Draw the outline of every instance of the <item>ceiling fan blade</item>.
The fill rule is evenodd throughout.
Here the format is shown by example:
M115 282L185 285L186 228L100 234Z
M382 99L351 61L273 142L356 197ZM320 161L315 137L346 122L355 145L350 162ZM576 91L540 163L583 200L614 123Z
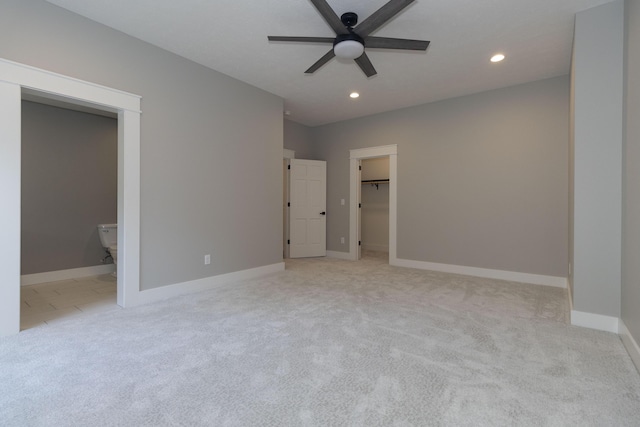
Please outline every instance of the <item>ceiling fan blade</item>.
M308 69L305 72L305 74L311 74L318 70L318 69L330 60L335 56L333 49L330 50L330 51L321 58Z
M377 73L371 62L365 52L360 57L356 58L355 61L368 78L369 77L370 77L377 74Z
M268 40L271 41L294 42L320 43L333 43L335 39L327 37L299 37L277 36L268 36Z
M365 40L365 46L368 48L391 49L418 50L426 50L430 43L429 41L405 39L378 37L369 36Z
M364 38L387 22L389 20L398 13L405 8L415 0L391 0L379 9L355 27L355 31L360 37Z
M338 16L332 8L328 4L325 0L310 0L336 34L347 34L348 31Z

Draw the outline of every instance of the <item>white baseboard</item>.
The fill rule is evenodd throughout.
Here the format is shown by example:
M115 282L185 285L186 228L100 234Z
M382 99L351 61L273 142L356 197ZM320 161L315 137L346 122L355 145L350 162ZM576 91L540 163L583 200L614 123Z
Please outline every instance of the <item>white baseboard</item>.
M569 306L569 310L572 311L573 311L573 301L572 286L568 279L567 280L567 290Z
M623 343L629 354L634 364L640 373L640 347L631 334L622 320L620 320L619 325L619 334Z
M160 287L152 289L140 291L136 299L136 305L149 303L182 295L194 293L212 289L221 286L244 280L253 279L282 271L286 268L284 262L274 264L210 277Z
M550 276L507 271L455 265L435 263L420 261L401 259L390 260L391 265L412 268L437 271L465 275L487 278L517 282L565 288L567 287L567 279L563 277Z
M362 249L364 250L368 250L382 252L389 252L389 248L388 244L367 244L363 243L362 245Z
M615 333L619 333L619 319L616 317L609 316L572 310L570 315L571 319L571 325L584 327L592 329Z
M569 324L571 321L571 314L573 311L573 298L571 290L569 286L567 288L567 293L569 309Z
M26 286L36 284L56 281L67 280L105 274L109 274L115 271L115 264L106 264L102 265L55 271L31 274L26 275L22 275L20 280L21 286Z
M326 256L332 258L342 259L347 260L353 260L350 253L348 252L328 251L326 251Z

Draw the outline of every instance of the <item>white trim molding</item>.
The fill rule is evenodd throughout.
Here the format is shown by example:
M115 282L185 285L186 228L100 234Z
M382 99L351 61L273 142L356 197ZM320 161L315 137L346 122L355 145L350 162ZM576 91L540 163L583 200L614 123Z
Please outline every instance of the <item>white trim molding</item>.
M429 270L449 273L479 277L516 282L531 284L566 288L566 278L562 277L550 276L507 271L455 265L402 259L397 259L393 261L390 260L390 264L396 266L425 270Z
M112 88L89 82L31 66L0 58L0 81L16 84L22 88L31 89L36 93L42 93L43 97L75 101L85 106L97 106L112 112L116 112L120 110L126 110L140 112L140 96Z
M21 286L25 286L49 282L74 279L113 273L115 270L115 264L105 264L96 266L84 267L72 269L61 270L23 275L21 277Z
M573 296L571 286L569 279L567 279L567 291L569 306L569 310L572 311L573 309Z
M571 325L583 327L602 331L611 332L618 334L619 332L619 319L615 317L592 313L582 312L574 310L571 310L570 316L571 320Z
M287 148L283 149L283 158L286 159L294 159L295 157L295 151L290 149L285 149Z
M371 147L358 149L354 149L350 150L350 159L357 159L370 158L383 157L394 154L397 154L397 144L390 144L390 145Z
M140 289L140 166L141 162L140 145L140 113L121 109L118 114L118 205L117 209L118 229L117 304L123 307L136 305L136 297Z
M633 362L640 374L640 347L631 334L622 320L620 320L619 325L619 334L623 343Z
M2 209L0 209L0 221L3 225L0 230L0 336L12 335L19 332L20 326L20 291L21 203L21 90L19 85L1 81L2 75L0 72L0 171L2 178L0 182L0 193L2 197Z
M366 250L380 252L388 252L389 249L388 244L384 244L364 243L363 241L362 246L362 250Z
M240 281L259 278L286 270L284 262L274 264L209 277L160 287L142 291L138 295L138 304L145 304L170 298L182 295L190 294L213 289Z
M330 258L340 259L347 260L352 260L351 254L349 252L331 251L326 251L326 256Z
M4 203L0 215L0 263L0 336L16 334L20 328L20 204L21 99L23 91L33 95L80 105L118 114L118 241L119 253L117 289L117 303L122 306L135 305L140 288L140 133L141 97L136 95L0 58L0 149L0 169L3 173L0 188Z

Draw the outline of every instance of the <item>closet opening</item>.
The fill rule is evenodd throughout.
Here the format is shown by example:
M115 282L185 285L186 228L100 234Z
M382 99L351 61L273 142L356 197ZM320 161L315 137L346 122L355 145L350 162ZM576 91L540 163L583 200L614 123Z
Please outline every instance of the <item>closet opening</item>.
M363 246L362 234L363 230L362 205L363 187L368 186L363 191L379 191L384 187L383 193L374 194L372 199L367 200L367 195L365 195L365 204L370 203L369 208L375 208L380 215L364 213L367 224L364 232L373 227L377 234L383 234L387 239L376 234L368 236L368 241L363 242L371 248L386 251L389 264L397 265L397 181L398 170L397 161L397 144L390 145L350 150L350 205L349 238L349 259L358 261L361 257ZM367 169L363 179L362 172L362 163L368 160L374 160L373 167L373 173L383 173L384 176L369 175ZM386 222L387 226L375 228L380 221ZM383 172L377 172L376 166L383 167ZM382 214L385 209L381 206L389 206L386 210L387 214ZM368 181L364 186L362 180Z
M364 159L361 161L360 224L360 243L362 256L388 259L389 249L389 156L384 157Z

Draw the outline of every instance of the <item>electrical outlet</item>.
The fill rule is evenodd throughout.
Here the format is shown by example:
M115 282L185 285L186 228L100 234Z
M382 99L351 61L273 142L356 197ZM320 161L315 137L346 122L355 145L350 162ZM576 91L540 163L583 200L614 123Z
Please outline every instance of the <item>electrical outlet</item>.
M341 205L343 205L344 207L345 203L345 199L343 199L345 198L341 199Z
M341 244L345 244L345 237L341 237L340 240Z
M211 262L211 256L210 254L206 254L204 257L204 263L205 265L209 265Z

